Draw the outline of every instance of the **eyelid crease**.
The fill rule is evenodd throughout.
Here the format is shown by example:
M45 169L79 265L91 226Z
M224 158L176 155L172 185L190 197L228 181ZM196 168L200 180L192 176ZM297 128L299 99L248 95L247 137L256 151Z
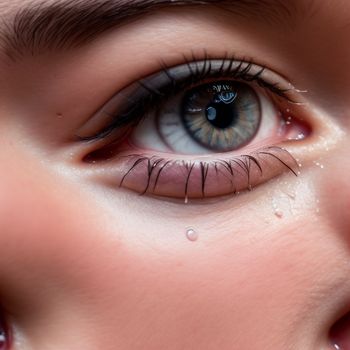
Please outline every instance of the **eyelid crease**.
M100 131L91 135L81 130L79 135L75 138L79 141L92 142L103 140L108 137L116 130L129 126L136 126L147 114L148 110L164 102L173 95L210 80L220 79L230 79L243 82L254 83L271 93L277 98L281 98L290 103L299 103L294 100L294 94L299 92L294 86L283 78L265 67L255 64L250 60L236 60L227 56L221 59L210 59L205 51L205 59L197 60L193 53L191 58L184 56L185 63L174 67L169 67L163 60L160 64L161 68L160 72L153 74L130 85L118 93L97 113L97 117L109 119ZM281 88L281 81L283 85Z

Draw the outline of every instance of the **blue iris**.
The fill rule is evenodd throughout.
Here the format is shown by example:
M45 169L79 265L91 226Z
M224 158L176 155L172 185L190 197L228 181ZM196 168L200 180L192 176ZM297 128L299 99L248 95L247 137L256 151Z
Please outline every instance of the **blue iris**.
M251 140L255 135L260 125L261 115L261 110L259 98L253 89L246 84L230 81L218 82L220 83L202 85L191 90L184 96L182 107L182 118L187 131L192 138L208 149L222 151L228 151L240 148Z

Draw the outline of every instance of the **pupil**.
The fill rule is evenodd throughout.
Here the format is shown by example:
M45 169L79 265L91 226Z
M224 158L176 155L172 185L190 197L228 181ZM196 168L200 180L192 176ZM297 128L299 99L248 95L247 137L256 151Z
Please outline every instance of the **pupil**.
M237 114L233 103L229 103L222 101L218 102L214 102L209 104L206 108L206 117L209 122L215 127L221 129L225 129L233 125L237 118Z

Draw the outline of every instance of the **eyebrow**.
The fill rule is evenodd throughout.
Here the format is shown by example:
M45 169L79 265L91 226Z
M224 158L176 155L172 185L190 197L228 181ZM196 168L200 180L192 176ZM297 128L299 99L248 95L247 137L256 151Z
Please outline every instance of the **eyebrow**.
M194 0L64 0L59 2L30 4L18 11L10 22L2 19L3 26L0 30L0 53L15 61L27 54L34 56L43 52L78 47L92 41L102 34L112 29L117 28L133 20L153 12L157 9L169 7L213 5L232 10L234 12L252 10L259 10L269 7L270 13L280 16L290 16L291 12L283 0L206 0L202 1Z

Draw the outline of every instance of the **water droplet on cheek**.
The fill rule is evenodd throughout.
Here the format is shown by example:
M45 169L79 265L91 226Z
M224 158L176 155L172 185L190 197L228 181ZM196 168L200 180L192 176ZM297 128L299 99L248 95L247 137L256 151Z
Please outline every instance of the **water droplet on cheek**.
M275 216L278 218L282 218L283 216L283 212L281 210L277 209L275 211Z
M316 202L316 207L315 205L316 209L316 213L319 214L321 210L320 207L320 200L317 199Z
M198 240L199 236L197 232L193 229L189 229L186 231L186 235L187 239L193 242Z
M288 192L287 194L290 199L295 200L296 198L296 194L294 193Z
M315 165L320 168L323 169L324 169L324 165L319 162L315 161L313 162L314 164Z
M274 199L273 204L274 214L277 218L281 219L282 218L284 214L283 213L281 209L280 211L280 209Z

